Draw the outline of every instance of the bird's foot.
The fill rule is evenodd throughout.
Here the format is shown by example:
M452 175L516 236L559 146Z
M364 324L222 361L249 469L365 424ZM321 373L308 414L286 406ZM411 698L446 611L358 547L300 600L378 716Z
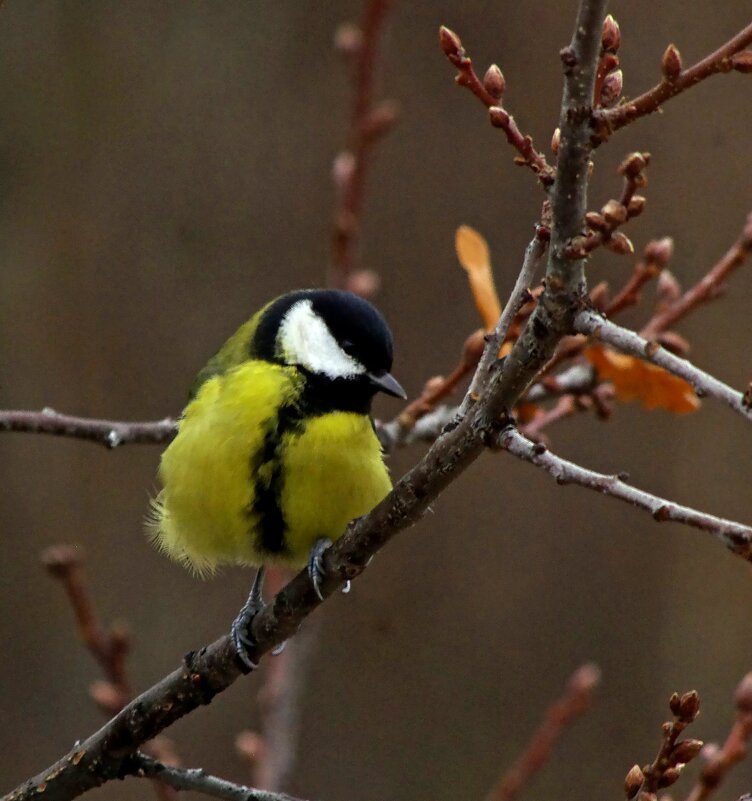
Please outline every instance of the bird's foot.
M241 609L231 626L231 638L237 654L241 662L251 671L258 668L258 664L250 657L256 646L256 642L251 633L251 627L254 619L265 607L262 595L265 567L260 566L254 579L247 601Z
M315 592L320 600L324 601L320 586L325 574L323 559L324 554L332 544L332 540L328 538L319 538L311 549L307 566L307 570ZM342 589L342 593L348 593L351 587L351 583L348 579Z

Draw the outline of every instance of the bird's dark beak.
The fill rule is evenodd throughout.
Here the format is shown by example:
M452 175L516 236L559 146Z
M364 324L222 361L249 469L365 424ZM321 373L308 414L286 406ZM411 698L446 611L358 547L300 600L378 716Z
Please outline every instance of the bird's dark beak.
M405 391L396 379L389 372L385 372L380 374L368 373L366 374L371 383L377 390L398 398L406 399L407 395Z

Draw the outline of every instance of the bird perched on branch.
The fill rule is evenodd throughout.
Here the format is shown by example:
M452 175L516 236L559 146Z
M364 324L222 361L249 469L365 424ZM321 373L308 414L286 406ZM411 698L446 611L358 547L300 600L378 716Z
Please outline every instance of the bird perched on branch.
M392 488L370 415L373 396L380 391L404 399L404 390L392 376L392 335L384 319L370 303L350 293L336 290L299 290L274 299L237 330L197 376L175 438L162 455L159 472L163 488L154 502L149 528L158 548L201 575L227 563L259 566L249 599L232 626L233 641L241 659L252 668L250 623L260 608L264 565L271 562L308 567L314 587L319 594L323 551L343 533L349 521L370 511Z

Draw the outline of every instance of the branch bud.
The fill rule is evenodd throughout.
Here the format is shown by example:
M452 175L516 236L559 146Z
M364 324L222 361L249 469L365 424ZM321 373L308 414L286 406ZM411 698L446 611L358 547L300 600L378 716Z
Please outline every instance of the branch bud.
M610 52L614 53L619 49L621 41L620 27L613 16L610 13L605 19L603 23L601 41L602 49L606 52Z
M351 292L366 299L371 298L377 293L380 285L380 276L375 271L366 269L356 271L349 276L347 282L347 289Z
M500 69L496 64L492 64L487 70L483 79L483 85L488 93L497 100L500 100L504 93L505 89L505 79Z
M559 148L561 139L561 131L559 127L557 127L554 132L552 136L551 143L551 149L554 155L558 155Z
M601 208L601 213L607 222L613 227L623 224L627 219L628 212L626 207L617 200L611 199Z
M569 242L565 250L565 255L570 259L582 259L587 258L589 251L588 246L589 238L583 235L579 235L572 238Z
M680 53L674 44L669 44L662 58L661 67L664 78L670 82L674 82L680 74L682 69L682 61Z
M605 247L606 247L613 252L620 255L630 255L634 253L634 245L624 233L616 231L609 239L604 242Z
M669 706L672 713L676 716L678 716L680 709L680 697L677 692L673 692L670 698L669 702ZM646 261L647 259L647 247L646 249Z
M362 132L364 136L367 140L372 140L381 136L389 130L395 123L399 115L399 106L395 101L387 99L380 102L376 106L371 112L365 122Z
M746 74L752 73L752 51L743 51L732 56L730 60L731 67L735 70L741 73Z
M665 788L672 785L680 778L681 772L681 768L677 766L668 768L662 773L658 779L658 788Z
M745 675L737 687L735 694L735 703L736 707L739 712L748 714L752 713L752 672Z
M624 159L616 171L627 178L633 179L643 171L649 163L651 157L650 153L633 152Z
M80 546L63 544L48 547L41 553L41 561L44 567L48 570L50 574L56 578L62 578L66 576L72 568L80 566L83 560L83 550Z
M696 739L688 739L678 742L671 752L670 756L671 762L675 765L683 765L694 759L700 752L704 745L703 741Z
M621 96L623 87L623 74L621 70L615 70L607 75L603 81L601 88L600 99L601 105L608 108L612 106L618 101Z
M594 212L588 212L585 216L585 221L588 227L599 232L605 232L611 229L605 218L600 213Z
M638 792L644 781L644 775L642 770L639 765L635 764L628 772L625 777L624 784L624 789L627 799L632 799Z
M342 191L349 183L355 171L355 157L353 153L349 151L341 151L335 158L332 165L332 178L334 183L338 190Z
M510 120L510 115L506 110L499 106L493 106L489 108L489 116L491 124L495 127L504 129L508 127Z
M665 237L658 240L653 240L646 245L644 252L643 257L646 262L654 264L662 268L666 267L673 256L674 248L674 243L672 237Z
M352 57L358 54L362 47L362 32L360 28L352 23L342 23L336 30L334 38L334 46L336 51L340 54L346 57Z
M682 695L680 702L680 718L686 722L692 722L696 717L699 712L700 706L700 700L697 691L693 690Z
M665 331L659 333L656 338L659 344L667 350L681 357L686 357L691 349L689 343L685 338L673 331Z
M678 299L681 295L681 288L677 279L668 269L664 269L659 275L656 288L658 295L664 303L671 303ZM678 710L675 714L679 714Z
M449 59L453 62L463 56L462 46L460 38L450 29L442 25L439 30L439 41L441 49Z
M634 195L630 200L627 209L629 219L640 215L643 211L646 204L646 198L641 195Z

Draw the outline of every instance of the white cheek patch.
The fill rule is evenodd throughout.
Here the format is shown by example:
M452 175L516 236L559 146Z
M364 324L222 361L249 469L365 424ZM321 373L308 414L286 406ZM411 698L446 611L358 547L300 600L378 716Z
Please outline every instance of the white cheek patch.
M294 304L286 314L280 326L277 340L285 362L301 365L312 372L322 374L332 379L339 378L352 378L366 372L365 367L341 348L322 318L315 313L310 300L301 300Z

